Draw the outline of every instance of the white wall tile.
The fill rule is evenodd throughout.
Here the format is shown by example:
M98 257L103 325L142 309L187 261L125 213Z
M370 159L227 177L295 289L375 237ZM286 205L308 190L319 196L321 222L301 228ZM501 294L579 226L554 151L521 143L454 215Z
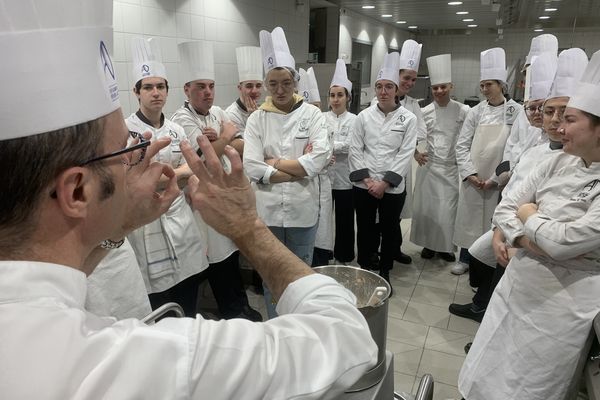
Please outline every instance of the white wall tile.
M152 7L162 9L168 11L175 11L177 7L177 2L173 0L141 0L141 5L147 7Z
M122 3L125 3L139 5L141 4L141 0L118 0Z
M192 14L199 15L205 15L204 12L204 0L191 0L190 11ZM222 1L224 0L220 0L218 1Z
M122 4L121 6L123 22L123 32L138 33L142 33L142 7L138 5L126 4Z
M206 24L205 17L201 16L191 15L191 39L205 39L206 37L205 33L206 29Z
M161 37L160 39L160 43L163 63L174 62L179 62L179 58L177 46L177 38Z
M178 12L176 15L176 21L175 19L176 27L176 31L177 37L184 37L188 38L192 37L192 26L191 22L192 16L188 13L182 13Z
M191 13L191 6L192 0L176 0L176 11L182 13Z
M127 61L128 58L127 55L129 47L125 45L125 35L120 32L114 32L113 37L113 53L112 57L114 61Z
M122 4L114 1L113 6L113 27L114 31L123 31L123 21Z
M204 28L205 32L204 39L214 41L219 41L220 35L225 34L222 21L217 20L213 18L204 17ZM194 27L191 28L194 29Z
M175 37L177 36L176 21L175 13L159 9L148 7L143 7L142 10L144 34L155 36L166 36Z

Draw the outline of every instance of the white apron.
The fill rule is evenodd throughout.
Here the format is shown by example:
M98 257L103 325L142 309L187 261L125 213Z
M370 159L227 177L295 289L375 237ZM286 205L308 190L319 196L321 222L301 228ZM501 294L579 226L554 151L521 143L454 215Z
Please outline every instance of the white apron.
M327 172L318 175L320 195L319 196L319 204L320 206L317 233L316 231L315 247L326 250L333 251L334 245L333 218L332 210L333 206L332 199L331 182Z
M484 190L476 189L468 180L461 182L453 243L462 248L469 248L474 242L478 238L489 229L494 211L498 203L498 189ZM480 179L486 180L493 176L496 168L502 160L504 147L510 133L510 129L506 122L506 100L504 103L503 124L478 124L473 139L470 151L471 157ZM480 121L487 110L487 106L480 118Z

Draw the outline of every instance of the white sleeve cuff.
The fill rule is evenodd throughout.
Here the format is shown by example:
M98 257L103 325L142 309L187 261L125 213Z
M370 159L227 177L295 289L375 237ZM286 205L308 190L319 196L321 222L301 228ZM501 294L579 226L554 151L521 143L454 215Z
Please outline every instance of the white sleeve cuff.
M332 296L345 298L349 303L356 304L356 297L349 291L343 287L332 278L318 273L316 273L301 278L289 284L283 293L276 307L277 314L288 314L296 312L301 305L310 297Z
M547 220L540 217L540 214L536 213L528 218L524 226L524 232L527 237L534 242L538 243L537 242L535 237L538 230Z
M270 177L277 172L277 169L269 165L268 165L261 180L263 184L270 184Z

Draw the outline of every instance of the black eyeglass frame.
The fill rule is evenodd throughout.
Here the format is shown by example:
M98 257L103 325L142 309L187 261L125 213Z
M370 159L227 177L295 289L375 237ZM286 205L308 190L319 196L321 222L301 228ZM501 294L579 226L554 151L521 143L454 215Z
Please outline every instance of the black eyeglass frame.
M151 141L147 140L140 134L129 130L129 134L134 138L139 139L139 143L114 152L102 155L85 161L78 164L79 167L84 166L94 162L100 161L105 159L114 157L141 149L142 151L139 159L134 163L128 163L123 161L123 164L132 167L139 164L144 160L147 148L151 143Z

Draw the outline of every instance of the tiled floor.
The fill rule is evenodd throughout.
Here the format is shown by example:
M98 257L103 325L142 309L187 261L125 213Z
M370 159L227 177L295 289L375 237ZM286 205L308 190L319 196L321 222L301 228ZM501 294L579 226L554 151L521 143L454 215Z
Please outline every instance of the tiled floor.
M420 256L421 248L409 242L410 220L402 220L402 230L404 238L403 251L414 259L411 265L395 264L390 276L395 292L388 305L387 349L394 353L394 379L396 392L415 393L422 375L429 372L434 378L434 399L461 399L457 386L458 375L465 357L464 346L473 339L479 325L473 321L448 314L448 305L453 302L462 303L470 303L473 293L468 283L468 274L457 276L450 274L451 264L436 258L432 260L423 260ZM263 298L248 290L251 305L266 315Z

